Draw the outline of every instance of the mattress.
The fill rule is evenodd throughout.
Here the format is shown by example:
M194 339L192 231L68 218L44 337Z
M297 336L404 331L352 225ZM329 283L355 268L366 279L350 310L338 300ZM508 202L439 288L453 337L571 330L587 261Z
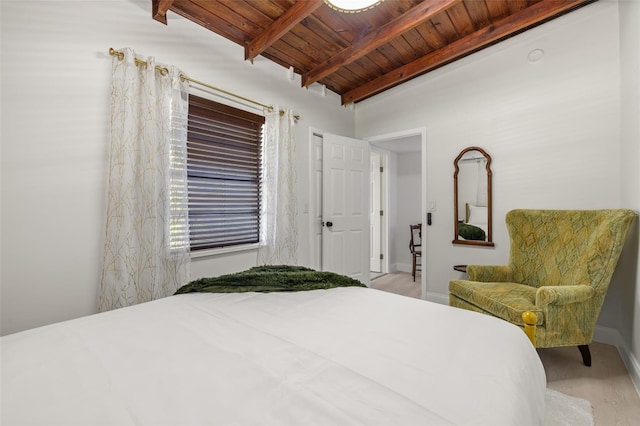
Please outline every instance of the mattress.
M327 290L281 293L184 294L1 337L2 371L1 424L6 425L34 424L85 425L358 425L514 425L541 424L544 417L545 374L537 353L521 330L508 322L477 313L366 288L348 287Z

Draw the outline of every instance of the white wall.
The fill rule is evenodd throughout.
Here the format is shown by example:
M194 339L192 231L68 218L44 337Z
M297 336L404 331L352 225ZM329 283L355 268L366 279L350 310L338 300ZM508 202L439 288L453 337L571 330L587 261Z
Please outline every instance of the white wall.
M286 69L258 57L253 65L242 60L244 53L241 47L171 12L168 27L152 20L149 0L46 1L24 0L3 0L1 19L2 65L2 153L1 333L6 334L41 325L94 313L97 306L105 201L106 166L108 154L110 69L112 59L107 53L109 48L131 47L140 55L153 55L157 62L176 65L191 77L265 103L291 107L302 117L295 130L300 172L298 186L301 205L307 201L308 177L306 173L310 126L351 137L354 131L354 112L342 107L336 94L322 98L317 91L300 89L299 76L294 81L286 80ZM236 271L256 264L254 251L212 258L195 259L192 270L192 278ZM301 264L308 262L308 218L301 214L299 251Z
M621 176L622 202L626 206L640 212L640 48L640 1L621 1L619 9L620 32L621 72ZM629 370L635 372L634 381L636 388L640 394L640 286L639 221L636 219L620 262L619 276L612 289L615 293L619 302L611 308L617 313L616 324L621 336L622 343L631 355L624 358Z
M619 12L617 1L600 1L580 9L361 103L356 106L356 135L364 138L425 125L427 129L427 193L429 201L436 201L438 208L434 216L434 226L427 228L426 266L428 298L447 304L448 281L462 276L451 268L455 264L505 264L508 258L509 241L504 221L505 213L514 208L598 209L623 207L639 210L639 154L638 103L640 20L637 3L622 1ZM451 245L453 221L452 161L462 149L472 145L484 147L493 158L493 212L495 249ZM632 359L640 360L640 316L637 237L637 224L623 254L623 263L615 275L599 321L601 327L618 330L629 347ZM530 63L526 57L533 49L543 49L545 54L540 62Z

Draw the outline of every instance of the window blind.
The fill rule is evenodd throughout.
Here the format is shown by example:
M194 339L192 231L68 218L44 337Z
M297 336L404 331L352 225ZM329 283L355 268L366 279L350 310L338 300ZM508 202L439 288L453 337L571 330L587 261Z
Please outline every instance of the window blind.
M262 134L264 122L264 117L206 99L190 95L188 126L188 163L189 221L191 250L197 250L235 245L255 243L259 241L259 234Z

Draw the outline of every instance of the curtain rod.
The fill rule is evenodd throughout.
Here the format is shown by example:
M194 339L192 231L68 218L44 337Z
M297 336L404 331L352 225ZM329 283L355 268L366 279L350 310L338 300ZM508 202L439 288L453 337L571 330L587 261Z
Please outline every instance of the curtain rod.
M180 77L183 81L185 80L208 88L245 101L265 108L273 112L273 106L262 103L225 90L208 84L191 78L181 72ZM122 51L118 51L112 48L109 48L109 54L112 56L118 56L119 60L124 60L124 54ZM163 76L169 73L167 68L157 66L155 67ZM134 57L136 65L147 65L147 62ZM300 120L300 115L294 115L295 120ZM280 110L280 115L284 115L284 111Z

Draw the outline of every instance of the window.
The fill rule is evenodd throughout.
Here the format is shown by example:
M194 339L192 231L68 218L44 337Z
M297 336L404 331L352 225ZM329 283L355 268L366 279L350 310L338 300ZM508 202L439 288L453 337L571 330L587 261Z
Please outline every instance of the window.
M189 100L187 151L187 168L188 180L190 243L191 251L254 243L259 242L262 131L265 120L263 116L257 115L209 100L190 95Z

